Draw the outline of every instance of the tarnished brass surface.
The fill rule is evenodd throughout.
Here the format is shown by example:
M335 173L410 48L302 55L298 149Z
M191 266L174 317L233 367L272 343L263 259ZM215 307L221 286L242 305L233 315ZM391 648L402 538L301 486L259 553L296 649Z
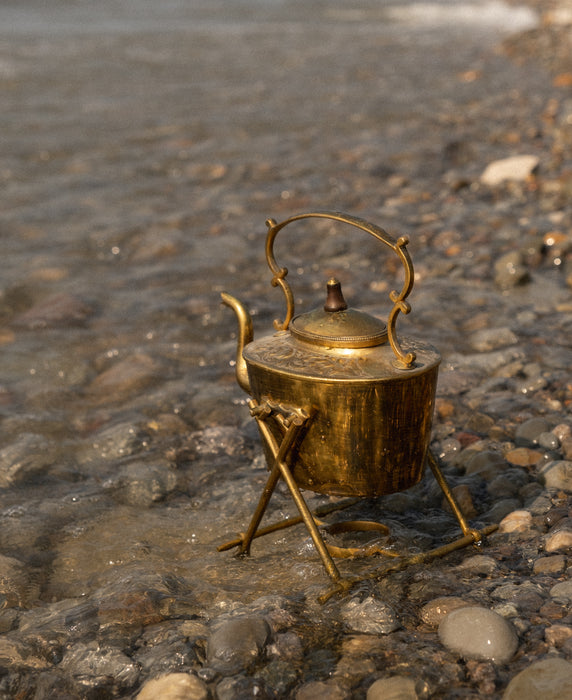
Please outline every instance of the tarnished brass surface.
M438 359L433 358L432 365L417 373L403 377L365 378L358 370L350 380L346 377L356 369L339 369L347 376L327 380L294 375L249 362L249 379L254 397L261 402L267 399L305 408L312 415L303 437L293 448L294 455L292 468L295 479L300 486L319 493L352 496L377 496L403 490L417 483L422 476L430 435L438 366ZM282 431L276 421L272 419L267 424L277 439L281 439Z
M349 309L342 294L340 282L334 278L328 281L326 303L323 308L293 318L289 330L295 338L323 347L351 349L373 347L387 342L388 338L387 326L383 321L368 314L354 309Z

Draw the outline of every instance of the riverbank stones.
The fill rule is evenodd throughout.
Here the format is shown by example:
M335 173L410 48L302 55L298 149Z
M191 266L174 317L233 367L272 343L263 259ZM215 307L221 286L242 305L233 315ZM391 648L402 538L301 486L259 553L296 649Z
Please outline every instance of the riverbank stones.
M501 700L561 700L572 697L572 663L558 657L554 658L547 658L532 664L521 672L511 680L503 695Z
M439 627L439 639L446 648L464 658L471 659L489 660L498 663L507 663L514 655L518 647L518 638L514 629L510 623L498 614L486 608L477 606L468 606L453 611L447 615Z

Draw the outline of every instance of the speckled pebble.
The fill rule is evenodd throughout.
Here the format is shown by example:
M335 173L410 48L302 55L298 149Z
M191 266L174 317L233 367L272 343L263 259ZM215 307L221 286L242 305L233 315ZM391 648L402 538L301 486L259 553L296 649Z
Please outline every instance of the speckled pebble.
M366 696L367 700L419 700L419 695L416 689L417 684L415 679L404 676L395 676L387 678L383 678L375 681L369 688Z
M499 532L503 532L507 533L514 532L524 532L528 530L532 527L533 521L531 513L526 510L517 510L510 513L503 518L499 525Z
M547 488L553 488L562 490L567 492L572 493L572 461L562 460L550 462L540 470Z
M198 678L189 674L183 673L171 673L160 678L151 680L146 683L136 697L136 700L156 700L159 698L162 700L206 700L208 696L208 690L206 685Z
M503 695L501 700L561 700L572 697L572 664L561 658L546 658L531 665L522 671L511 680Z
M489 660L499 663L506 663L512 658L518 647L518 638L511 624L498 614L486 608L475 606L470 606L457 609L452 612L444 619L439 628L439 637L443 645L452 652L459 654L462 658Z

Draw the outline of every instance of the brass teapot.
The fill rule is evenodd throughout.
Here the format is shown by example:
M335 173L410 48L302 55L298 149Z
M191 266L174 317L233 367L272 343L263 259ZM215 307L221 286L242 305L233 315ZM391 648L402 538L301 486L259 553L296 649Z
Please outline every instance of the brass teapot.
M480 541L482 534L469 528L429 449L440 354L432 345L413 338L397 338L396 323L399 314L408 314L412 308L406 300L413 288L414 272L405 235L395 240L382 229L359 218L343 213L321 211L295 215L279 223L272 219L267 220L266 259L273 275L271 283L284 291L287 309L284 321L275 321L275 333L254 341L252 318L243 303L224 292L221 301L235 311L239 326L236 366L237 383L252 397L249 404L261 434L270 475L247 533L219 550L239 545L241 553L248 553L252 539L277 527L257 530L277 481L284 478L306 525L331 577L338 582L340 575L318 529L319 523L309 510L299 489L335 496L375 497L404 490L420 482L427 460L462 526L465 543ZM289 224L307 218L323 218L349 224L368 233L389 247L398 257L405 269L402 290L389 293L392 306L386 323L366 313L348 307L337 279L328 280L325 306L295 317L293 293L286 279L288 269L277 264L273 251L277 234Z

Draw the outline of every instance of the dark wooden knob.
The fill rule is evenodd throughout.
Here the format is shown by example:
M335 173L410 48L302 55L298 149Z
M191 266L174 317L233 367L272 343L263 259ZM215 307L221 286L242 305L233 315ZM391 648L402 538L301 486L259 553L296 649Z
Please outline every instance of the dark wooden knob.
M348 306L343 295L340 282L336 279L332 278L327 282L327 298L323 309L328 312L335 312L342 311L348 308Z

